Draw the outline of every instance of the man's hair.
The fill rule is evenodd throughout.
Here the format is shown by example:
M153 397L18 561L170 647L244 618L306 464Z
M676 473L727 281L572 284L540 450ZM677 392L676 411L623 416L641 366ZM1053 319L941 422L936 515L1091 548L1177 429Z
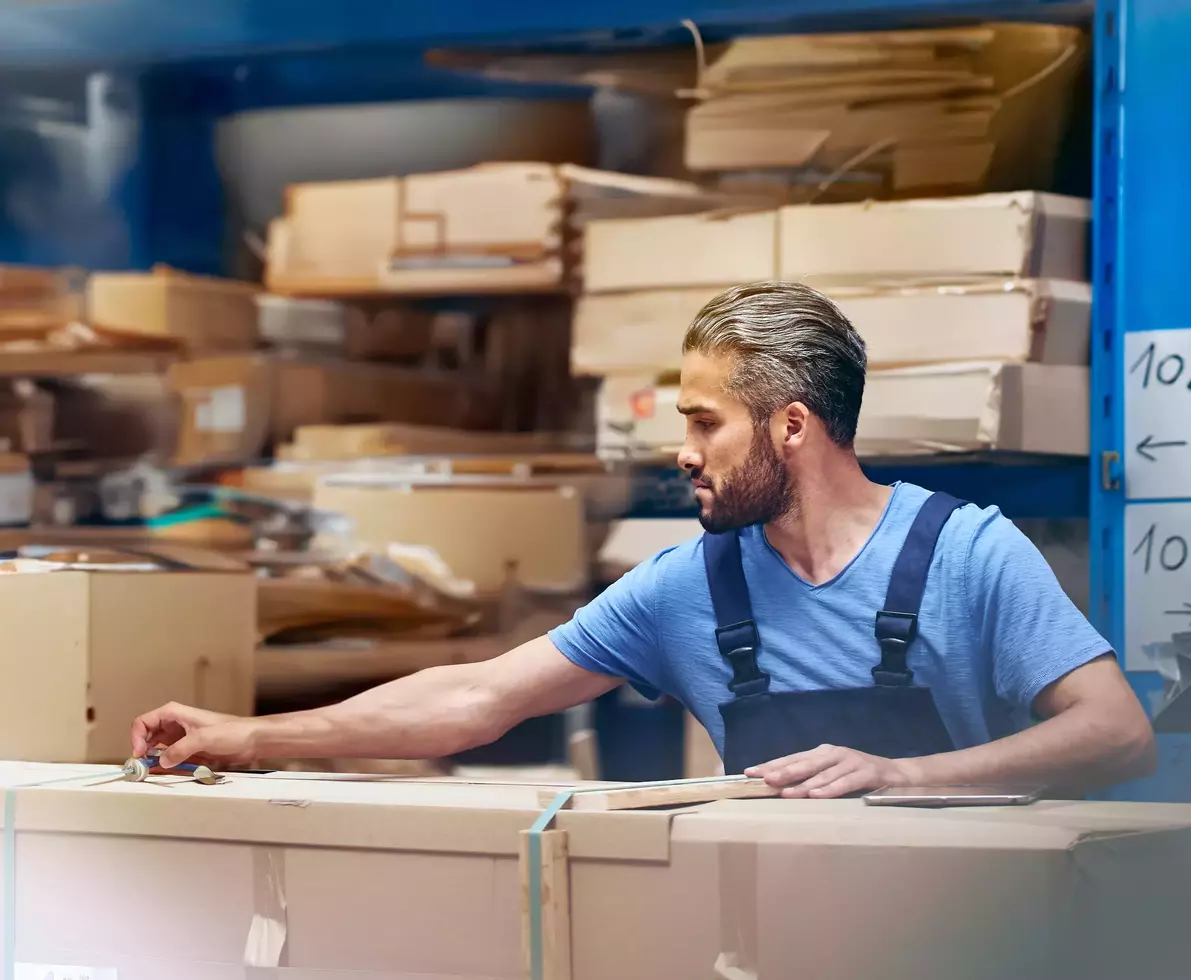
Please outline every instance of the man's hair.
M726 390L745 404L758 425L782 407L801 401L824 425L832 441L845 449L853 444L863 395L866 366L865 344L848 319L830 299L808 286L789 282L763 282L734 287L707 303L687 329L682 350L709 355L727 354L733 359Z

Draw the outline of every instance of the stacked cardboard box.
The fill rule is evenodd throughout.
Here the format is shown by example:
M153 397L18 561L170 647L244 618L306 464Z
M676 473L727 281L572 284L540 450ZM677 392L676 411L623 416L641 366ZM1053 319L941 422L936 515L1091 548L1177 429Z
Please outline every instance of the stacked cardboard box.
M4 903L12 975L61 976L71 963L84 975L202 980L262 972L334 980L379 980L399 976L563 980L789 976L792 963L834 980L961 976L969 980L1120 979L1180 980L1187 975L1182 920L1191 902L1191 808L1177 805L1043 802L1026 807L931 810L866 807L861 801L729 800L675 809L614 809L642 791L591 784L530 844L543 801L570 787L353 777L231 774L220 786L161 776L152 784L121 782L112 768L0 765L0 786L7 788Z
M1086 63L1087 39L1075 28L1048 25L992 23L967 27L861 33L740 38L723 47L700 73L686 125L686 164L693 171L780 173L793 184L794 200L849 200L1050 186L1076 83Z
M574 371L604 376L597 422L602 455L672 452L684 438L673 379L681 364L682 334L704 303L735 283L778 279L807 282L833 297L866 340L870 367L857 444L862 454L994 449L1081 455L1087 452L1087 400L1091 294L1086 282L1088 203L1079 199L1027 192L899 202L789 206L779 210L723 216L703 215L592 223L587 233L586 292L578 303L572 353Z
M183 700L211 710L244 714L253 706L253 653L256 635L256 582L245 564L214 553L176 546L143 544L126 552L103 547L50 549L42 559L17 559L0 565L0 611L9 638L0 657L5 682L0 692L0 755L42 762L122 762L128 755L131 718L171 700Z
M316 316L326 309L303 310L301 302L265 296L257 285L157 268L148 273L95 273L72 291L74 280L55 270L0 269L0 377L11 379L0 386L0 451L38 458L39 485L21 514L0 512L0 523L73 521L106 514L100 482L134 464L192 468L237 465L256 460L305 424L394 421L478 429L498 428L505 420L506 378L479 375L454 363L427 363L433 325L430 314L383 300L335 307L340 329L329 334ZM17 479L15 466L5 462L4 486Z

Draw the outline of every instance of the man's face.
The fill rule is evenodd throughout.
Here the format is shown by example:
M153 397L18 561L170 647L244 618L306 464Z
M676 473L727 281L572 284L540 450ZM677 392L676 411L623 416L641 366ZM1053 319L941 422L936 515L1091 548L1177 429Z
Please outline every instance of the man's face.
M766 425L756 425L744 403L724 393L731 364L728 358L690 352L684 355L678 409L686 418L686 440L677 460L691 476L700 508L699 519L704 529L715 534L759 523L769 523L790 510L796 498L789 472L779 452L775 433Z

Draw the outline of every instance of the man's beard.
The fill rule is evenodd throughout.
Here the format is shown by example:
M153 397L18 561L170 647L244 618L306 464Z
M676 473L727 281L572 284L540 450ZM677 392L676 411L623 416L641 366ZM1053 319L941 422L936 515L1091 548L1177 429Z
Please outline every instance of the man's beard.
M783 462L768 440L764 427L758 427L748 454L744 462L717 482L712 488L713 496L710 506L700 512L699 520L704 529L711 533L721 533L739 529L750 525L770 523L792 510L797 500L796 489ZM696 481L705 477L701 470L691 474Z

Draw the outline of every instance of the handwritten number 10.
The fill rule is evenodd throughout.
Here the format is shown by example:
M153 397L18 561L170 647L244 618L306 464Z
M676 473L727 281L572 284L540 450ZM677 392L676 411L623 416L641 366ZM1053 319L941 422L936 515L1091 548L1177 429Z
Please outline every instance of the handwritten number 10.
M1181 355L1174 353L1167 355L1156 362L1156 344L1152 341L1145 349L1143 353L1130 367L1129 373L1133 374L1144 365L1142 388L1148 388L1152 376L1161 384L1171 386L1180 380L1185 366L1185 360ZM1191 382L1187 386L1191 391Z
M1159 550L1158 557L1161 568L1167 571L1177 571L1185 564L1189 556L1188 543L1181 535L1171 535L1164 540ZM1132 554L1136 556L1144 550L1144 573L1150 573L1156 532L1156 523L1151 525Z

